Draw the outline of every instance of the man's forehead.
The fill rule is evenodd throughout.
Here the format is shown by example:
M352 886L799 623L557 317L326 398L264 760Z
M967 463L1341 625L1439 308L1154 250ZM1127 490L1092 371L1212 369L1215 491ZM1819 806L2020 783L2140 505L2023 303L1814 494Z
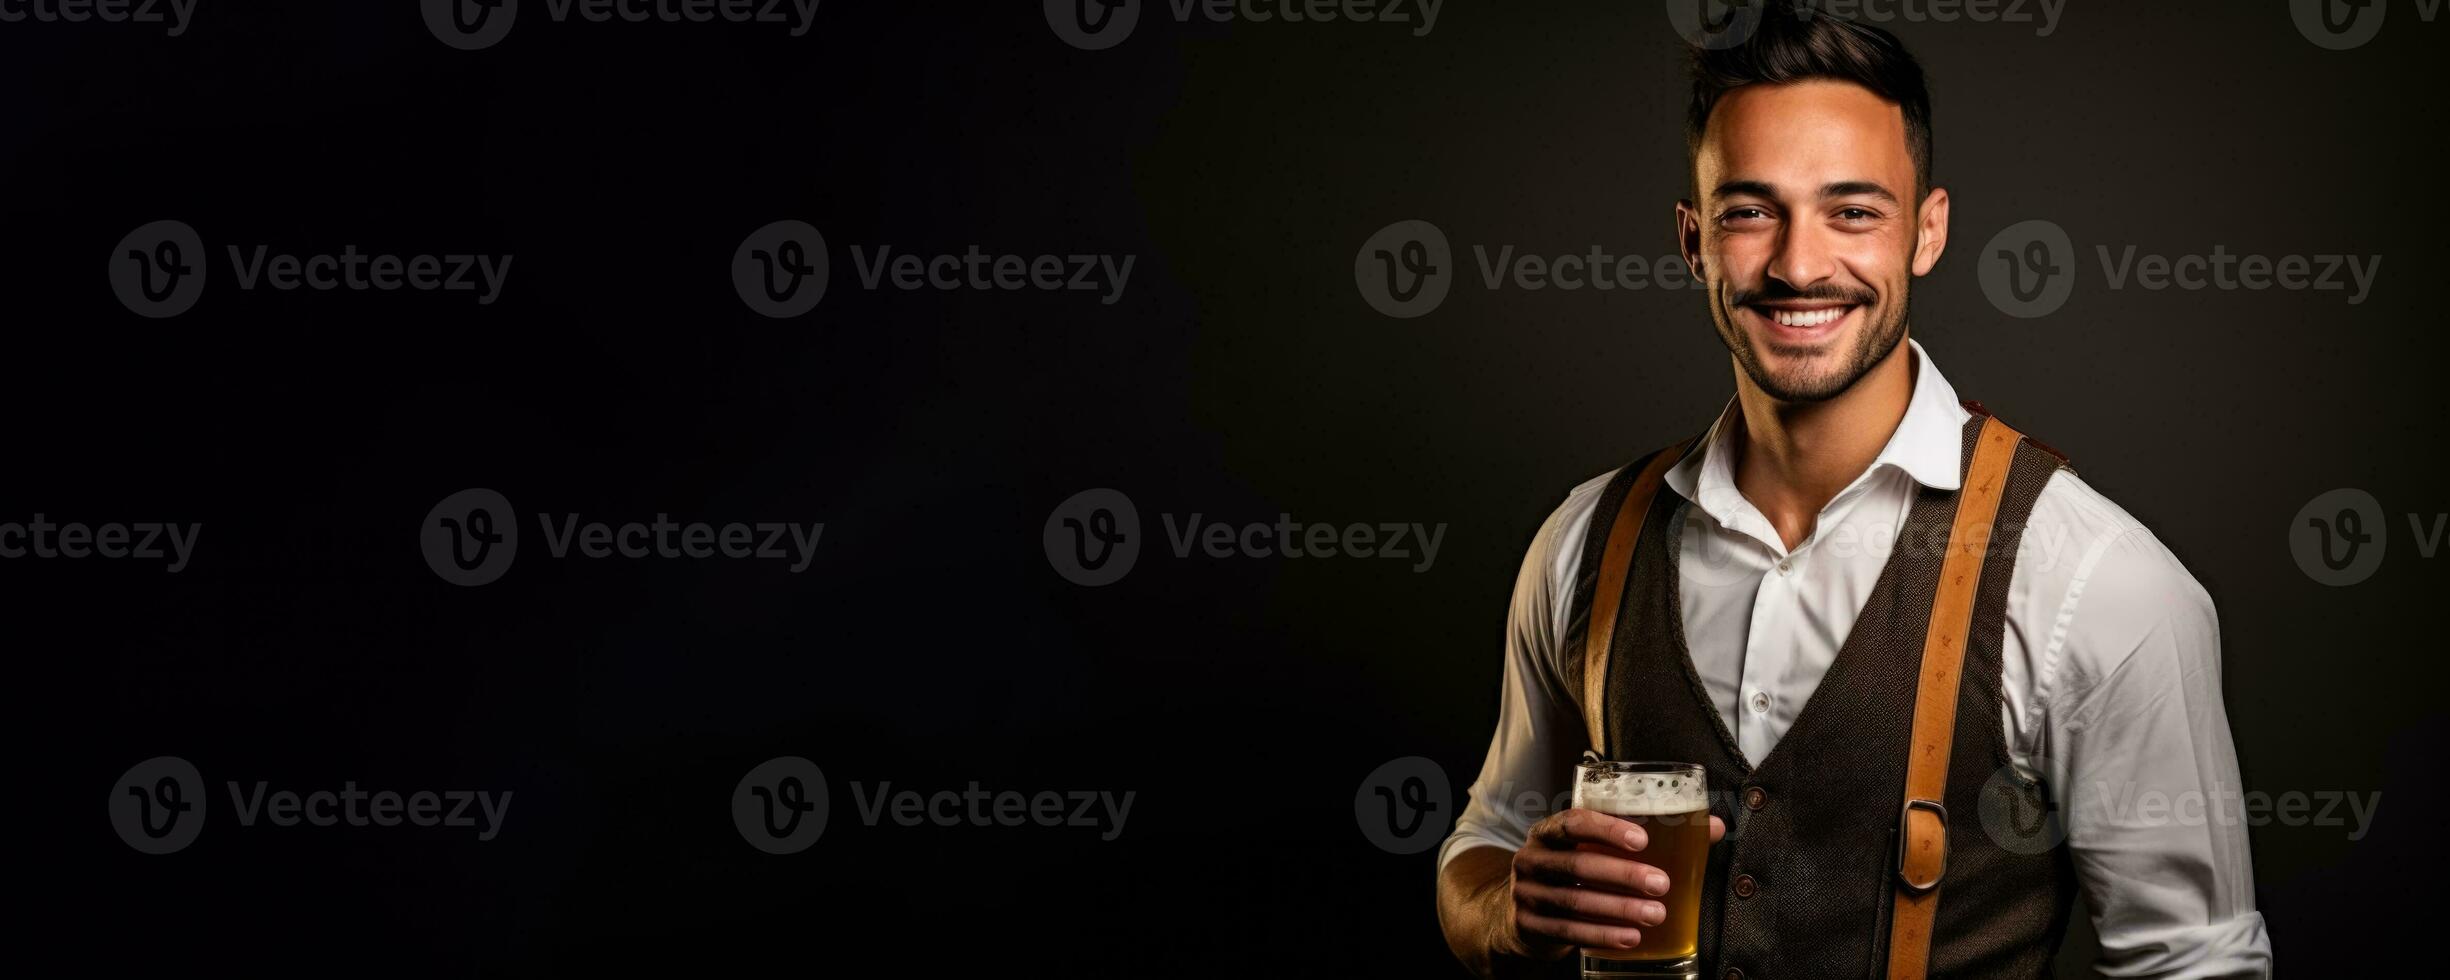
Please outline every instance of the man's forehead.
M1814 79L1795 83L1746 85L1729 91L1714 106L1695 158L1696 172L1705 193L1725 181L1742 181L1772 185L1782 190L1807 191L1830 182L1873 179L1900 193L1911 188L1914 162L1908 149L1903 108L1852 82Z

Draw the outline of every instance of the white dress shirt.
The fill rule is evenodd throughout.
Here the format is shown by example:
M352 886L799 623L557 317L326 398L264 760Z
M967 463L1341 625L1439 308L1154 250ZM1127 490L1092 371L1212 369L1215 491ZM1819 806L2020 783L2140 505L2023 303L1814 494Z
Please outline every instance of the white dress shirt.
M2002 724L2014 765L2052 786L2101 946L2099 968L2107 976L2183 978L2268 977L2270 944L2254 901L2246 827L2235 805L2217 806L2242 790L2221 695L2218 627L2212 600L2149 530L2068 470L2059 470L2040 492L2016 558L2005 614ZM1680 547L1681 611L1693 665L1748 761L1766 758L1820 682L1873 589L1920 486L1958 488L1962 426L1970 416L1923 348L1910 340L1915 381L1907 413L1871 466L1822 508L1809 535L1792 550L1736 487L1728 439L1743 419L1731 400L1696 452L1668 471L1665 484L1688 500ZM1473 846L1521 847L1530 824L1569 801L1571 768L1588 741L1567 665L1579 652L1562 649L1577 564L1606 475L1575 488L1538 531L1519 574L1510 611L1500 717L1486 760L1440 863ZM2202 807L2138 805L2156 791L2176 801L2191 793Z

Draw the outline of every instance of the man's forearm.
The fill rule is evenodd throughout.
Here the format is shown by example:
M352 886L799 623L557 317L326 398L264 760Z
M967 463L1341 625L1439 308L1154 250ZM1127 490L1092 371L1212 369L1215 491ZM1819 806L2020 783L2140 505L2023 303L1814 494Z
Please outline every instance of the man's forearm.
M1455 854L1440 872L1438 891L1439 919L1450 949L1475 976L1497 980L1540 975L1542 962L1527 955L1513 937L1511 897L1509 893L1513 852L1498 846L1473 847Z

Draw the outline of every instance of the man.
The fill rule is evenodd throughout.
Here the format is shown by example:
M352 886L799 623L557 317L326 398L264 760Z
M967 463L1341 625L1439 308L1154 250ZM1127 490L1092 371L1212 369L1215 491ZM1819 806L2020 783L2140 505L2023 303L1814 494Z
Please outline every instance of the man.
M1990 456L2003 476L1966 481L1980 433L2011 432L1960 399L1926 351L1907 337L1909 279L1930 273L1948 243L1950 195L1931 184L1931 112L1920 66L1886 31L1770 5L1744 44L1697 52L1687 131L1695 189L1676 209L1683 255L1706 282L1710 313L1734 365L1735 397L1702 436L1574 489L1537 533L1514 589L1499 724L1467 809L1440 856L1440 919L1457 957L1483 977L1549 973L1577 947L1636 950L1673 889L1700 889L1702 977L2044 976L2080 887L2100 935L2099 969L2112 977L2268 977L2270 958L2242 823L2209 813L2240 781L2220 695L2217 622L2210 598L2152 533L2085 483L2054 452L2028 440ZM1630 822L1563 805L1575 760L1589 748L1604 758L1699 762L1708 770L1713 844L1705 881L1671 881L1641 859L1646 836ZM1926 649L1948 651L1935 610L1958 504L1978 491L1998 507L1987 549L1948 567L1974 569L1954 697L1950 722L1918 721ZM2117 805L2151 791L2206 803L2193 818ZM1921 814L1935 830L1912 834L1911 778L1945 781ZM1929 878L1902 884L1900 836L1946 847L1914 859ZM2043 829L1997 800L2040 806L2047 793L2064 824ZM1939 759L1910 777L1908 758L1928 735L1950 738Z

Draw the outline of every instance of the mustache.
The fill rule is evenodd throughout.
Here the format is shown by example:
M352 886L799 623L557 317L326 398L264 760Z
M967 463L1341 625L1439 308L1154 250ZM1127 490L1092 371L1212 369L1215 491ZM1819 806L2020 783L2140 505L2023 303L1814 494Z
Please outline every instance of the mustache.
M1743 306L1760 302L1785 300L1838 302L1853 305L1871 305L1877 298L1877 294L1866 288L1851 288L1835 284L1820 284L1800 290L1772 280L1761 287L1731 290L1728 299L1730 306Z

